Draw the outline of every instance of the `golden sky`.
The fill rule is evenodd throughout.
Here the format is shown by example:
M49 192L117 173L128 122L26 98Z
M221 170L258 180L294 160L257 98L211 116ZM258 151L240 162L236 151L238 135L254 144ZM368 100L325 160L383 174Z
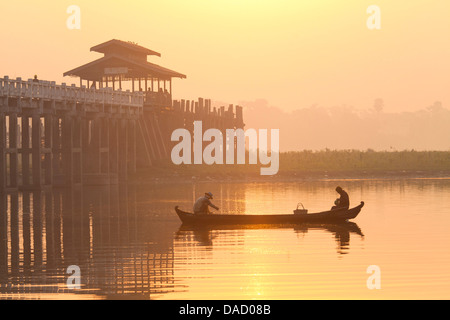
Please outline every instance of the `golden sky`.
M78 84L77 79L61 77L64 72L102 56L89 51L90 47L114 38L134 42L161 53L162 57L149 57L151 61L187 75L187 79L174 81L174 98L195 99L199 96L228 103L265 98L273 105L288 111L317 104L323 106L348 105L363 109L370 108L376 98L383 98L386 111L414 111L428 106L439 99L446 108L450 106L450 40L450 1L434 0L348 0L344 1L328 0L148 0L44 1L3 1L0 7L1 12L2 48L0 52L0 64L2 76L29 78L36 74L42 79ZM367 7L372 4L379 5L381 12L381 30L369 30L365 24L368 18ZM78 5L81 10L81 30L70 30L66 27L67 9L71 5Z

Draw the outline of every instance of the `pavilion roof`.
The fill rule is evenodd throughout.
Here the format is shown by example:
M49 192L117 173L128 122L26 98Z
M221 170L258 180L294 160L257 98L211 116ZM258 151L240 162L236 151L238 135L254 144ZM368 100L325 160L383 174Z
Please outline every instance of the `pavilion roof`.
M66 72L62 75L67 76L75 76L85 80L101 81L104 76L122 75L122 79L141 78L158 78L162 80L169 80L172 78L186 78L186 75L177 72L147 61L146 58L142 59L137 59L132 55L128 55L118 52L108 50L108 45L111 49L111 45L127 47L127 52L132 51L142 54L152 54L148 52L151 52L159 56L160 54L140 46L122 41L118 40L112 40L91 48L91 51L105 52L105 56L101 58Z
M93 51L106 54L115 48L119 47L124 49L128 51L132 51L143 54L148 55L155 55L161 57L161 54L155 51L146 48L135 43L122 41L122 40L113 39L111 40L95 46L90 49L90 51Z

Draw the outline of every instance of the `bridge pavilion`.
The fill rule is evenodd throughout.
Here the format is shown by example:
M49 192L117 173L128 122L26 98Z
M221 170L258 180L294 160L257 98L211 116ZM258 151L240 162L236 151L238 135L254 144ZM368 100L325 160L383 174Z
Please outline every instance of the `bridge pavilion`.
M121 89L124 81L131 82L131 91L142 91L147 92L147 97L155 92L164 92L172 97L172 78L186 78L186 75L180 73L147 61L148 56L156 56L161 57L160 53L146 48L134 43L114 39L92 47L89 51L104 53L103 57L73 69L64 73L64 76L70 76L79 77L80 81L80 87L85 84L87 88L94 88L99 89L110 87L114 90Z

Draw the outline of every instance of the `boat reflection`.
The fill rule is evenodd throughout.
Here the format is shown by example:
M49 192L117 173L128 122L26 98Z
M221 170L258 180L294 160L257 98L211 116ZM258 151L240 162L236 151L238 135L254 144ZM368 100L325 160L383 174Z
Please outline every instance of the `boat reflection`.
M365 237L360 228L356 223L348 221L342 221L344 222L330 223L312 223L290 224L238 224L234 225L230 224L224 225L202 225L182 224L179 228L175 236L175 240L185 240L193 235L192 239L202 246L213 247L213 239L217 238L221 235L220 231L232 230L233 231L239 231L269 229L291 229L298 235L304 235L313 230L324 230L334 235L337 245L338 243L337 252L340 254L347 254L350 243L350 234L355 234L363 238ZM241 238L244 236L242 233Z
M305 234L309 232L307 231L321 229L326 231L334 235L337 245L338 243L337 252L340 254L347 254L349 249L350 243L350 234L352 233L358 235L363 239L364 235L359 227L356 223L348 221L337 223L306 223L295 226L294 229L298 234Z

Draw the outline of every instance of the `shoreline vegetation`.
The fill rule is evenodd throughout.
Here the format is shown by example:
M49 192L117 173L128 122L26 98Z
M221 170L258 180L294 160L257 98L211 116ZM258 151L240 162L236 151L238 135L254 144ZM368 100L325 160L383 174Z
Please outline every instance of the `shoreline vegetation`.
M272 176L260 176L261 164L227 165L205 165L175 165L170 161L160 162L149 168L141 169L131 177L131 183L160 182L223 181L246 181L250 182L267 181L283 181L341 179L394 179L417 178L441 178L450 177L450 151L417 151L413 150L395 151L374 151L370 149L365 151L355 150L331 150L327 149L319 151L308 151L282 152L279 156L279 170L277 174Z

